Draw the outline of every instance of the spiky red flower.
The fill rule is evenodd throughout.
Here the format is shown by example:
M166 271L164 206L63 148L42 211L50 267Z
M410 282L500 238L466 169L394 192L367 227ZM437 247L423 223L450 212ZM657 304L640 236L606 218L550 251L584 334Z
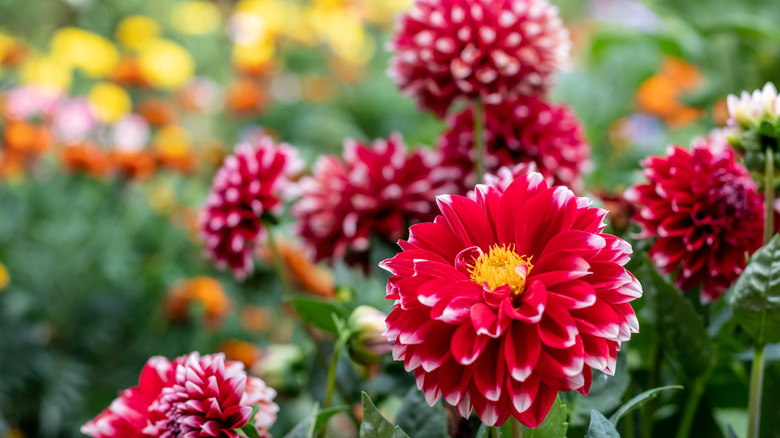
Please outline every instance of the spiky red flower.
M386 140L378 139L369 145L348 139L344 146L344 159L333 156L323 156L315 163L313 176L300 180L301 198L292 209L298 220L299 234L314 251L317 260L346 258L349 263L366 265L368 250L372 234L389 241L398 240L410 224L432 219L435 215L434 197L453 188L446 181L452 179L437 167L438 161L433 153L421 148L408 152L401 137L395 133Z
M253 271L254 266L252 256L255 244L265 236L262 215L277 215L281 208L280 198L292 188L289 178L299 172L303 166L295 149L286 144L276 145L269 137L262 137L256 145L242 144L237 146L234 154L227 157L214 177L210 193L201 212L200 223L200 233L205 245L205 254L215 261L219 268L229 267L236 278L243 279Z
M82 433L95 438L145 438L151 436L142 432L149 422L149 408L161 392L163 388L169 386L173 380L173 365L164 357L152 357L147 362L140 375L139 382L137 386L121 391L119 397L113 401L109 407L102 412L94 419L86 423L81 429Z
M486 425L503 424L510 415L531 428L543 422L559 391L576 390L586 395L592 382L591 368L613 375L615 371L617 349L638 330L638 321L629 302L643 294L640 284L623 266L629 259L630 245L619 238L602 233L606 211L590 207L588 198L579 198L563 185L549 188L541 174L533 173L519 177L503 191L481 185L476 188L476 200L458 196L440 196L437 201L442 214L434 222L412 225L408 241L399 241L403 251L380 265L393 274L387 286L387 298L395 300L394 309L387 318L387 335L394 343L393 356L416 374L417 384L431 405L442 396L466 418L473 409Z
M393 54L389 75L407 95L416 97L419 105L443 117L453 102L459 98L473 99L480 98L486 103L495 104L524 95L538 95L544 93L553 83L552 73L568 66L570 45L568 30L563 26L556 7L543 0L417 0L412 9L401 17L400 26L390 44Z
M684 291L701 285L700 300L705 303L717 300L739 276L746 266L746 257L762 246L763 218L762 200L747 170L735 160L735 155L722 137L712 137L694 142L690 150L671 145L666 155L649 157L642 162L647 183L638 184L626 191L625 198L638 204L639 210L634 218L642 228L641 238L657 238L650 251L650 257L654 265L664 273L671 274L680 268L674 283Z
M561 105L552 105L537 97L523 97L496 105L485 105L485 122L484 137L486 152L484 159L486 170L492 174L503 166L513 166L518 163L534 162L539 172L557 184L565 185L577 191L582 189L581 174L590 167L590 149L579 120L568 107ZM439 137L437 148L441 151L443 165L457 168L463 177L456 179L461 185L461 194L478 182L473 172L476 153L473 141L474 122L472 109L468 108L448 119L446 131Z
M210 437L235 438L239 436L233 429L244 427L251 419L253 409L249 401L257 402L257 395L246 393L247 379L243 363L236 361L226 361L223 353L201 356L197 353L192 353L179 359L174 370L174 379L171 385L164 388L150 409L150 425L145 429L145 433L161 438L190 437Z
M149 359L142 372L137 386L120 392L120 396L104 411L81 428L82 433L97 438L140 438L213 437L234 438L239 436L233 429L244 426L251 420L252 406L259 407L253 423L262 437L267 437L267 429L275 422L278 406L273 402L276 392L257 377L247 377L241 362L226 361L223 354L201 356L196 352L170 362L161 356Z

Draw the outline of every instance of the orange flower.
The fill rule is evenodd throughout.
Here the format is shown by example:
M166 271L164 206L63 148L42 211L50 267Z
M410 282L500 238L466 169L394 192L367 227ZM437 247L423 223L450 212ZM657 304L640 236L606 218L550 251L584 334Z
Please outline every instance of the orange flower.
M266 106L268 98L264 89L255 81L248 79L239 79L230 84L227 90L226 97L226 104L228 109L234 112L243 113L254 113L262 111Z
M132 86L143 87L148 85L148 83L144 77L139 65L137 58L133 56L125 56L120 59L112 75L112 80L118 84L125 86Z
M299 285L303 292L309 292L321 296L331 298L335 296L335 283L332 272L314 263L302 248L280 239L277 244L279 253L289 277ZM271 256L269 249L265 247L263 256L266 260L270 260Z
M24 174L25 166L24 157L20 154L11 150L7 150L3 151L0 151L0 179L15 179L19 178Z
M189 305L197 303L204 307L204 322L209 326L214 327L218 325L229 310L232 304L230 299L225 293L220 282L213 278L205 276L199 276L177 282L170 290L165 304L168 317L172 320L177 321L186 320L189 315Z
M665 57L659 73L649 78L641 84L637 92L637 103L641 110L661 118L673 129L678 129L696 121L703 115L703 111L686 105L680 101L681 95L699 86L701 82L701 73L695 66L681 59L672 57Z
M24 154L31 155L39 154L49 148L53 140L51 133L48 128L42 125L35 125L25 121L19 120L8 120L5 127L4 136L4 144L7 148Z
M151 153L143 150L134 152L130 152L115 150L111 156L115 165L120 172L129 178L144 179L153 174L156 166L155 159Z
M143 100L139 103L137 112L153 126L164 126L172 124L178 120L178 116L176 108L170 101L159 98L148 98Z
M195 159L189 135L183 128L174 125L170 125L159 130L152 141L152 145L156 154L158 164L185 172L189 172L193 170L195 166Z
M714 123L718 126L726 126L728 120L730 116L727 105L727 101L725 97L715 102L712 109L712 116Z
M96 178L103 178L108 176L112 170L112 164L110 154L98 145L88 142L66 146L62 151L62 161L67 170L74 172L84 172L89 174Z
M239 319L240 324L247 332L254 333L260 333L268 331L271 325L272 315L269 309L258 306L250 305L246 305L240 314Z
M679 91L674 82L666 76L656 74L643 82L640 86L637 93L637 103L642 110L649 113L663 117L668 115L675 111L678 105Z
M225 342L220 346L219 350L224 353L228 360L233 360L242 362L248 370L260 356L260 350L255 345L248 342L234 339L235 340L229 340Z
M685 91L693 89L700 85L702 78L701 73L695 65L689 63L682 59L674 57L665 57L663 60L660 74L670 79L678 89Z

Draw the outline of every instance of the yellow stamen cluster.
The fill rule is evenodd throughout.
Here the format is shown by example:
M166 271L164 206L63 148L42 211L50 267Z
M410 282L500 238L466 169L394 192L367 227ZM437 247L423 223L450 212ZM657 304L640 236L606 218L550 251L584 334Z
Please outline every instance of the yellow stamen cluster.
M488 252L483 254L470 265L470 276L471 280L481 285L486 284L493 290L507 284L511 290L512 296L518 296L523 293L525 286L525 281L533 266L529 258L519 255L515 252L514 245L505 246L501 245L493 245Z

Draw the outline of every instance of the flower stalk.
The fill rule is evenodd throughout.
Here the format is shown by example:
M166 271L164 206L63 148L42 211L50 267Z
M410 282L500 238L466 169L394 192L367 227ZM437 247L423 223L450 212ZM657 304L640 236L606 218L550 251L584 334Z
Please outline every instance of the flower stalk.
M268 239L268 244L271 252L273 265L282 284L284 290L286 294L291 295L293 294L293 290L291 284L284 267L282 258L279 251L275 237L274 225L269 219L263 219L264 224L267 231Z
M484 104L480 98L475 98L473 102L474 122L473 138L476 154L475 160L476 180L478 184L482 182L485 172L485 165L484 161L485 155L484 127L485 121L485 117Z

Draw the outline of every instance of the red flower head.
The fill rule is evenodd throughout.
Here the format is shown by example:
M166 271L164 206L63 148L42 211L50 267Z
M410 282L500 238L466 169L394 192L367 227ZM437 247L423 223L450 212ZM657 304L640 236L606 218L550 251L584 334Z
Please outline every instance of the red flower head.
M344 160L334 156L324 156L315 163L313 176L302 180L300 186L302 198L292 209L299 220L299 233L314 250L317 260L346 257L349 263L367 265L367 253L372 233L383 239L391 241L400 238L409 224L431 219L435 215L433 198L451 188L445 181L449 179L437 166L437 161L431 152L423 149L408 152L400 135L392 135L387 139L376 140L370 145L349 140L344 144Z
M236 278L243 279L253 271L253 262L252 257L254 246L264 235L262 216L267 214L278 215L281 205L279 197L291 188L288 178L299 172L303 166L297 155L297 151L287 144L275 145L269 137L263 137L256 145L242 144L236 148L234 155L228 156L214 178L210 193L201 212L200 229L207 256L214 260L219 268L229 266Z
M247 378L243 364L237 361L225 361L224 353L201 356L197 353L192 353L177 360L174 372L174 380L170 386L165 387L150 409L150 425L145 428L144 432L152 436L163 438L188 437L208 437L235 438L239 436L233 429L244 427L251 419L252 405L260 403L261 409L265 406L260 402L265 398L261 392L264 385L257 382L258 378ZM264 405L275 412L279 409L272 403Z
M503 192L483 185L477 186L476 200L458 196L440 196L437 201L442 214L432 222L411 226L409 240L399 242L403 251L380 265L393 274L387 286L387 298L395 300L394 309L387 318L387 337L394 342L393 357L404 362L407 370L414 370L418 385L431 405L442 396L466 418L473 409L486 425L503 424L510 415L531 428L543 422L559 391L576 390L586 395L592 382L591 367L612 375L615 370L617 349L638 330L638 321L629 302L642 295L641 285L623 266L629 259L631 246L619 238L602 233L606 211L590 207L588 198L579 198L563 185L549 188L541 174L532 172L517 179Z
M524 97L496 105L485 105L486 124L484 132L486 148L485 165L487 171L493 173L503 166L513 166L517 163L534 162L539 172L554 183L568 186L576 191L581 190L582 183L581 174L589 168L590 149L578 118L568 107L549 104L537 97ZM441 150L443 165L456 167L464 177L458 179L462 192L478 183L473 173L476 151L473 144L473 133L474 123L472 109L468 108L456 115L449 118L446 130L439 139L437 147Z
M152 357L146 364L141 373L138 386L121 391L119 397L113 401L109 407L102 412L94 419L83 425L80 432L95 438L143 438L151 436L141 432L148 425L149 417L149 408L164 388L172 384L174 376L173 371L173 365L164 357Z
M642 163L648 183L639 184L626 191L625 198L638 204L639 210L634 218L642 228L641 238L658 237L650 251L650 258L658 269L668 274L681 268L674 282L681 290L689 290L701 284L701 301L705 303L718 299L739 276L746 266L746 256L762 246L763 218L762 200L747 170L735 160L734 154L724 139L716 136L694 142L690 151L678 146L670 147L666 156L647 157Z
M552 85L554 71L568 66L570 43L568 30L563 26L556 7L543 0L417 0L414 7L400 19L400 27L389 46L395 53L388 73L405 93L416 97L419 105L443 117L455 99L462 97L469 99L480 98L486 103L495 104L524 95L540 95Z

